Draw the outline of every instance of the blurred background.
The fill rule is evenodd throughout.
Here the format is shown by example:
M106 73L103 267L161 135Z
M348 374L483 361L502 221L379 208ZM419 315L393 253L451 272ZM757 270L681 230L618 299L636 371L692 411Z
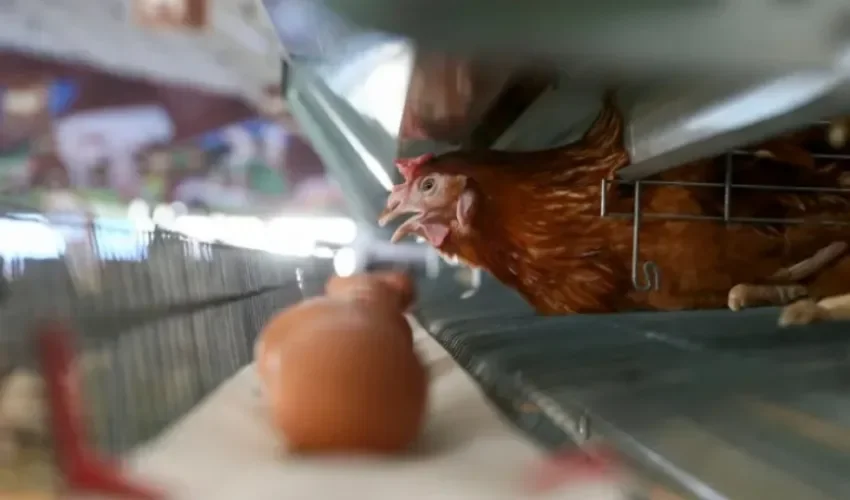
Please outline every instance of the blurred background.
M147 51L140 60L110 58L106 33L83 40L77 32L41 45L32 38L39 32L51 32L51 20L59 7L41 5L7 11L5 24L24 26L4 35L0 59L0 203L6 216L0 219L0 253L5 257L51 258L63 253L68 237L44 222L52 217L73 215L91 223L99 256L114 259L142 259L145 245L127 236L135 230L150 230L157 226L202 239L273 251L282 255L328 259L356 238L356 226L349 215L338 184L327 174L322 160L295 125L281 96L282 56L276 35L252 49L262 38L253 26L264 13L257 2L240 2L238 15L219 10L216 15L226 20L245 18L218 53L205 46L181 62L188 67L213 61L226 66L222 50L244 65L221 77L246 83L240 87L213 86L209 69L187 76L157 60ZM111 40L121 50L157 48L161 52L189 51L216 34L181 33L172 39L138 25L124 41ZM113 24L127 12L78 13L82 24ZM75 45L82 49L74 56L62 52ZM253 61L255 70L245 70L245 60ZM242 44L232 42L233 34L242 35ZM118 11L129 4L115 1Z

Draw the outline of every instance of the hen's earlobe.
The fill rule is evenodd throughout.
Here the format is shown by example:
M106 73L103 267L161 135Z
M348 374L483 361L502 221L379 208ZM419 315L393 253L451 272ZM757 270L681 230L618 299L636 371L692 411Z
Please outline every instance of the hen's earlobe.
M470 228L475 211L477 198L475 191L470 188L466 188L461 194L457 202L456 213L456 218L460 228L465 230Z

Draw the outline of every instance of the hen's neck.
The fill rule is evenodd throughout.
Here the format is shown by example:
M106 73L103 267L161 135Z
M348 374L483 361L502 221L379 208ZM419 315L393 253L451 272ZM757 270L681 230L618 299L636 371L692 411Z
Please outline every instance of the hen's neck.
M599 151L583 154L581 162L570 162L570 158L560 157L560 168L550 168L555 162L531 165L526 170L516 166L501 170L497 168L478 168L468 172L480 197L470 235L451 239L444 250L475 266L485 268L502 281L521 289L520 280L547 272L546 266L551 266L553 262L571 258L579 258L606 246L605 219L600 218L601 181L611 176L616 169L628 163L628 157L624 149L616 148L607 155Z
M510 284L518 285L517 273L536 274L546 270L533 269L573 255L580 256L598 249L605 244L604 224L599 216L602 180L613 177L616 170L629 163L629 157L623 142L623 120L609 98L593 125L581 140L566 146L549 150L528 153L488 151L479 154L463 153L447 163L469 179L479 197L470 235L451 235L442 251L457 256L471 264L488 269L500 279Z

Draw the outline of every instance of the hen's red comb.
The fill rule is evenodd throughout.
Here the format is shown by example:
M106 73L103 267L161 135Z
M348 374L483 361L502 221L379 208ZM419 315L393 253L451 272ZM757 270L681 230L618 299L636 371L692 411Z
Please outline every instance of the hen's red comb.
M434 158L434 153L427 153L413 158L397 159L395 163L399 171L406 181L408 182L415 176L416 172L421 166Z

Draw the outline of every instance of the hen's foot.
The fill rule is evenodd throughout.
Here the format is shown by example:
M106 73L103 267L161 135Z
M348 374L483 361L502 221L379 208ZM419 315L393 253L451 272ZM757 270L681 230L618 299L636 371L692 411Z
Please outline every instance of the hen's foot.
M826 321L830 320L835 321L841 320L846 321L850 320L850 294L846 294L828 297L816 302L809 300L803 300L786 307L782 312L779 319L779 326L801 325L808 324L820 321Z
M788 282L797 282L805 279L820 271L829 264L846 252L848 244L840 241L831 244L823 248L810 257L793 265L779 270L771 276L769 280L784 282L784 284L758 285L750 284L738 284L730 290L727 303L729 308L736 311L748 307L770 305L785 305L808 296L807 287L797 284L788 284Z
M796 284L784 285L770 285L738 284L729 291L727 302L729 309L736 311L746 308L759 306L778 305L788 304L794 301L807 296L809 292L805 286Z
M778 324L783 327L795 325L806 325L825 320L829 318L829 311L824 308L812 299L804 299L787 306L782 310L779 317Z

